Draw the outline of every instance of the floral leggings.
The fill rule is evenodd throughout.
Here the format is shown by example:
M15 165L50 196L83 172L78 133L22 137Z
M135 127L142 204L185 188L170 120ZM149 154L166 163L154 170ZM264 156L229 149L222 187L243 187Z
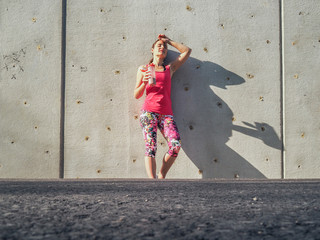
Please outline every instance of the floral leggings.
M173 157L177 157L179 151L181 147L181 142L179 133L175 122L172 115L164 115L156 113L146 111L142 111L140 118L140 124L142 128L146 147L145 156L155 157L157 149L157 126L160 131L167 141L169 148L168 154Z

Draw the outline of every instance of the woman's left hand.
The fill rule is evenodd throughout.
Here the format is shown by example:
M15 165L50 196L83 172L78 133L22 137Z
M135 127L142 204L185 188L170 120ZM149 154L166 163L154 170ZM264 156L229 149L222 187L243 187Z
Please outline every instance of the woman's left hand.
M159 34L158 36L158 40L159 39L164 42L167 43L169 43L170 39L165 35L163 34Z

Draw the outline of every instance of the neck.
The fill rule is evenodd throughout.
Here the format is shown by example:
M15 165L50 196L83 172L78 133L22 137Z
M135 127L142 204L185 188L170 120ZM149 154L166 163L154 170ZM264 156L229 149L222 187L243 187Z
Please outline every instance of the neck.
M156 66L162 66L163 64L163 59L156 57L154 57L153 60L153 64Z

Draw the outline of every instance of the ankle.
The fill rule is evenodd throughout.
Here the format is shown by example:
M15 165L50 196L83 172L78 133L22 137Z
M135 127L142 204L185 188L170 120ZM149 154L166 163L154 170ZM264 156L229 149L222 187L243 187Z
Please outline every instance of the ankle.
M160 172L159 171L158 178L159 179L165 179L165 175L164 175Z

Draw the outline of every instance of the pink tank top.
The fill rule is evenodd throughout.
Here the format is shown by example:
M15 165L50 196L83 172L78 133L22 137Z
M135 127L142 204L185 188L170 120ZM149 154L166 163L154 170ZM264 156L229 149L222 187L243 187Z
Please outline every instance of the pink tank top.
M170 66L169 65L165 66L165 71L161 72L155 72L156 78L156 85L151 87L148 83L146 86L146 98L143 105L142 110L153 112L165 115L173 115L172 109L171 94L171 85Z

